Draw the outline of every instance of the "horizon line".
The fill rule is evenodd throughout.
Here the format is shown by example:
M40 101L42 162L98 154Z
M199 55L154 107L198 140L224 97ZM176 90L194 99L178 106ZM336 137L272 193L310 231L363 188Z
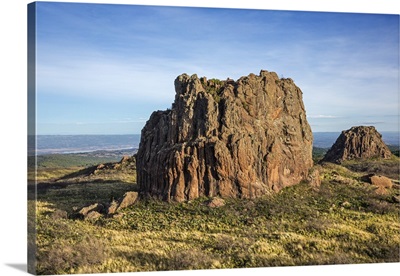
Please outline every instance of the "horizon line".
M28 136L79 136L85 136L104 135L112 135L116 136L121 135L141 135L141 133L104 133L98 134L94 133L90 134L85 134L79 133L69 134L63 133L65 134L60 134L54 133L56 134L38 134L32 135L34 134L28 134ZM344 131L345 130L339 130L335 131L312 131L312 133L336 133ZM400 135L400 131L398 130L386 130L384 131L380 131L378 132L384 133L390 132L399 133Z

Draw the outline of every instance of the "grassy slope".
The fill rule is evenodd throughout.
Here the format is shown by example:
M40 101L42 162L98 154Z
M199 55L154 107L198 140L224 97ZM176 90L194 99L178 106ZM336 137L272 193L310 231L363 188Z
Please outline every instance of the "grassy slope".
M70 185L63 189L49 189L38 194L38 273L42 274L138 271L271 266L351 263L398 262L400 242L399 204L394 203L393 196L400 192L394 189L388 195L379 195L374 192L374 188L359 181L360 173L351 171L342 166L327 164L320 169L323 180L319 190L303 183L283 190L279 194L252 200L231 200L223 207L215 209L204 206L204 198L189 203L169 204L154 201L142 202L121 212L119 216L112 218L101 218L95 221L86 221L57 218L53 214L57 208L71 212L72 207L96 202L108 201L123 194L126 190L136 190L136 184L109 182Z
M35 165L35 160L33 156L28 157L28 167L30 168L28 171L28 178L32 183L35 178L35 172L37 182L43 182L51 180L70 174L87 167L96 165L101 163L114 162L120 161L123 155L132 155L130 151L101 151L85 153L67 154L59 154L39 155L36 160L37 168L37 173L32 169Z
M51 155L41 155L37 156L37 164L38 168L48 168L52 169L57 168L82 167L92 166L104 162L112 162L119 161L121 158L117 156L89 156L91 155L82 156L78 154L53 154ZM29 164L34 163L32 157L30 161L29 159Z
M365 160L359 161L349 160L342 163L343 166L353 171L359 172L362 174L372 173L386 176L397 182L399 181L400 171L400 167L399 158L393 155L392 158L386 160L374 159Z

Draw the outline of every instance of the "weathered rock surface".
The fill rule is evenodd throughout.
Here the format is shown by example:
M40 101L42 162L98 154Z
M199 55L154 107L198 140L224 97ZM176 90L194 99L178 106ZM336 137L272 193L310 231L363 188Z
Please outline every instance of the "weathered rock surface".
M313 187L320 187L321 183L320 169L317 167L316 167L311 170L310 171L309 175L307 181L308 179L309 184Z
M224 199L223 201L223 199L218 197L215 197L211 199L204 203L209 207L212 208L216 208L224 206L226 204Z
M382 140L382 135L372 126L358 126L342 132L334 144L324 157L322 162L333 162L339 164L346 160L376 158L391 158L391 152Z
M122 209L126 208L135 204L138 198L138 192L130 191L131 192L126 192L122 197L117 200L113 200L110 204L108 208L107 213L109 215L115 214L116 213Z
M120 202L118 206L117 211L121 209L126 208L134 204L138 198L138 193L133 191L129 192L126 192L123 196L119 201Z
M84 207L79 211L79 214L83 215L85 217L91 212L95 211L96 212L100 213L104 211L105 209L104 205L100 203L94 203L94 204Z
M391 179L387 177L379 175L374 174L370 174L362 177L361 179L366 182L369 183L377 188L376 191L376 193L381 194L388 194L389 190L389 189L393 188L393 183Z
M392 188L393 186L393 185L392 181L388 178L384 176L376 175L374 175L370 177L370 183L375 186L385 188Z
M72 214L70 217L74 219L85 219L94 220L104 215L108 216L113 215L120 211L122 209L126 208L135 204L138 198L138 193L133 191L125 193L122 197L117 200L112 200L109 204L105 203L94 203L88 206L83 207L78 212L78 207L76 210L77 212Z
M119 202L115 200L113 200L110 204L108 208L107 213L109 215L115 214L117 211L119 206Z
M312 165L312 133L306 118L301 91L291 79L279 79L275 72L261 71L259 75L251 74L236 81L230 80L222 81L183 74L175 79L175 100L170 110L154 112L142 130L140 146L137 155L137 176L141 194L168 200L181 201L190 200L202 196L209 196L250 198L262 195L271 190L277 191L286 186L294 185L307 178L308 171Z
M102 217L102 214L96 211L90 211L85 217L84 215L84 219L87 220L96 220L101 217Z

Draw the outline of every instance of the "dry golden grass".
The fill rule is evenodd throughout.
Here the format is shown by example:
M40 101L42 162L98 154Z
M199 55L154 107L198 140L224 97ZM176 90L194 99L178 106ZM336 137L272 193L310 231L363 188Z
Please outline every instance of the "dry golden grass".
M400 237L399 206L391 201L390 195L376 195L370 186L357 181L357 175L345 169L328 166L323 172L324 180L320 188L316 189L303 183L286 189L275 195L251 200L228 200L225 206L218 208L210 208L203 204L206 199L202 198L189 203L169 204L156 201L143 201L136 205L122 211L119 216L112 218L101 218L95 221L89 221L66 219L54 219L52 215L59 206L70 208L67 204L49 203L49 199L55 196L56 191L46 197L46 201L38 201L38 274L124 272L139 271L280 266L388 262L399 262ZM354 177L351 183L336 181L334 175L341 174Z
M333 264L399 262L400 235L400 206L393 199L400 191L391 188L385 195L376 194L373 186L362 182L360 177L366 172L352 171L350 166L346 167L328 163L319 168L323 184L318 188L302 183L285 189L278 193L261 198L248 200L226 200L226 205L218 208L210 208L204 204L207 198L200 198L188 203L167 203L156 201L143 201L120 212L117 216L89 221L63 218L61 210L72 215L74 209L96 202L108 202L121 196L127 191L137 190L137 185L123 179L130 179L127 171L115 176L106 172L103 180L99 179L93 182L83 179L78 183L70 182L63 186L45 187L38 190L36 225L37 229L37 274L46 274L123 272L165 270L198 269ZM73 169L47 169L40 172L44 181L70 173ZM36 203L29 201L30 206Z

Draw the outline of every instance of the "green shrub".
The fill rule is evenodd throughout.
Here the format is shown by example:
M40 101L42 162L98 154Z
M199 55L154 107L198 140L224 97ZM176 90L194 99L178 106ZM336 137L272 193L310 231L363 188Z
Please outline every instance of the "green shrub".
M38 265L37 270L38 274L57 274L74 273L79 267L100 264L106 260L106 252L107 250L103 242L99 239L88 236L85 236L82 241L74 242L68 242L56 240L44 250L40 250L38 256Z

